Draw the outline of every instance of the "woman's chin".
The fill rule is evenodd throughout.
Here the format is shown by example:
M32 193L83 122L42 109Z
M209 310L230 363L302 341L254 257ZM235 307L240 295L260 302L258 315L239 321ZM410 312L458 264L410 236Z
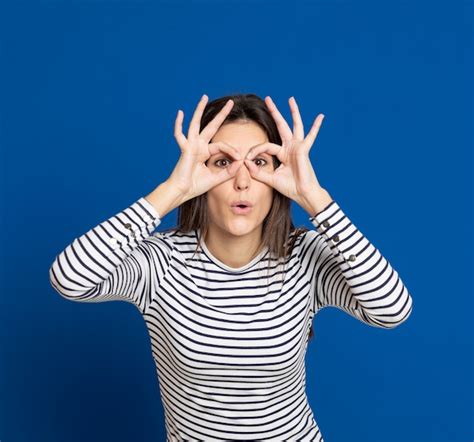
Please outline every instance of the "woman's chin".
M236 236L240 236L251 233L257 226L255 223L247 219L240 219L238 220L233 220L228 223L227 229L229 233Z

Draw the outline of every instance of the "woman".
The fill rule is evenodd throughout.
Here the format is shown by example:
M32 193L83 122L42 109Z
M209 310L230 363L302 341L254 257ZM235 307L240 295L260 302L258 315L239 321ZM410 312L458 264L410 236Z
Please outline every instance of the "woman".
M78 302L128 301L138 308L147 324L163 402L168 441L187 440L273 440L324 441L306 397L304 361L313 318L325 306L335 306L368 325L388 329L398 326L408 318L412 310L412 299L397 273L380 253L363 235L317 180L308 155L325 115L319 114L306 137L297 105L293 97L289 101L294 125L292 131L270 98L264 100L252 94L223 97L210 103L204 94L193 115L187 138L182 133L183 112L179 111L175 123L175 138L181 149L179 161L169 178L150 193L73 241L55 260L50 269L50 283L65 298ZM314 229L295 229L290 216L291 199L306 209ZM179 227L162 232L153 233L165 215L179 206Z

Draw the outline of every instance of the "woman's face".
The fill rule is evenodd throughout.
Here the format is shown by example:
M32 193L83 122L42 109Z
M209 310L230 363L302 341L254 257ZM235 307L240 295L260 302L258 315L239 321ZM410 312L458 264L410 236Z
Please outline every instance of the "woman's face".
M271 208L273 196L273 187L252 178L244 161L235 176L207 191L208 209L212 225L237 236L248 234L256 229L261 229L264 220ZM269 141L265 132L259 125L252 121L231 122L221 126L210 143L221 141L237 149L244 158L252 147L258 144ZM216 173L229 166L235 160L222 151L208 158L207 166L210 170ZM252 159L255 165L271 173L273 169L273 162L272 155L264 153ZM248 214L235 214L230 206L234 200L248 200L254 205Z

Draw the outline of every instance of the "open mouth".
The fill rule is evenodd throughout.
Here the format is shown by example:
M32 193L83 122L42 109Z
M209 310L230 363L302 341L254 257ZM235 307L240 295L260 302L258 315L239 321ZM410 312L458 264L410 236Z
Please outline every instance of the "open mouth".
M247 214L247 213L251 212L252 208L253 207L245 205L241 204L238 204L240 205L235 205L231 206L231 210L232 210L234 214Z

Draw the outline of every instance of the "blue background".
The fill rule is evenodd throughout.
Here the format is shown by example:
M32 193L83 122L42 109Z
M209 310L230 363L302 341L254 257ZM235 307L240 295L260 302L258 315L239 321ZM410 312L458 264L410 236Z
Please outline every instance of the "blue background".
M110 1L27 2L2 1L0 8L1 173L0 438L1 442L165 441L164 415L146 327L136 307L122 302L88 304L66 301L49 284L48 270L56 255L75 238L147 194L169 176L180 154L172 133L177 110L183 108L185 133L197 102L204 92L212 99L235 92L270 95L291 126L288 97L296 96L307 132L318 112L326 115L310 157L319 180L354 223L394 266L413 297L415 307L408 321L392 331L373 328L332 307L322 310L315 319L315 337L309 344L307 359L307 389L311 407L326 441L472 441L472 240L473 2L343 1L286 2L212 1L188 2ZM295 224L311 227L307 213L295 203L292 208ZM157 231L176 225L177 209L166 216Z

